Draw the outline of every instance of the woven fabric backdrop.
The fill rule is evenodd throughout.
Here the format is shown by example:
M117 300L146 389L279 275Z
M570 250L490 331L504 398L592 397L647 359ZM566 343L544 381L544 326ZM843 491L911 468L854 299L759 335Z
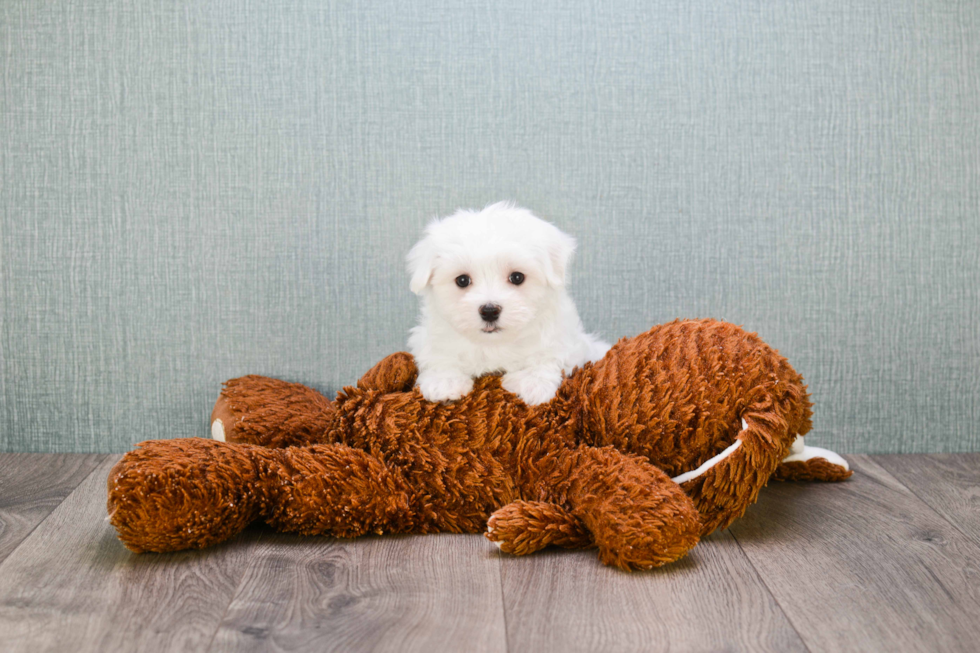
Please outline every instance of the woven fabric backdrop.
M0 7L0 451L122 451L143 439L207 434L209 411L223 379L247 373L274 375L334 393L385 354L402 348L417 311L402 259L429 217L508 198L526 205L580 239L571 287L586 325L612 340L678 317L711 316L742 324L782 351L808 380L816 406L813 443L848 452L980 451L980 2L913 0L645 0L631 3L446 1L397 3L66 0L4 0Z

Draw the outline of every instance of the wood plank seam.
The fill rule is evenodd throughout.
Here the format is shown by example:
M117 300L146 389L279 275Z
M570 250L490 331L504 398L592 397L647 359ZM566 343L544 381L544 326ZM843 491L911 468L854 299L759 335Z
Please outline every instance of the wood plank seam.
M733 533L742 531L745 541L736 539L769 589L798 633L806 633L805 646L822 650L866 650L870 647L898 646L899 650L975 650L977 609L980 603L973 579L980 570L976 563L980 555L975 539L965 536L891 473L869 456L848 456L858 476L839 488L827 486L810 488L815 497L809 515L799 511L803 487L785 483L770 496L760 497L760 507L732 526ZM767 542L767 534L779 534L781 539Z
M52 506L47 515L31 528L21 540L0 563L0 573L2 573L4 566L13 556L22 545L29 540L35 531L50 518L60 505L76 492L79 487L93 474L94 474L111 454L102 454L98 461L90 472L80 479L74 486L62 499L57 505Z
M504 626L505 648L510 653L510 636L511 636L507 614L506 596L505 594L503 566L502 561L503 553L498 551L495 557L496 567L498 575L498 582L500 587L501 607L502 618Z
M915 497L925 505L935 514L941 519L950 525L972 542L976 542L975 537L968 532L963 530L960 524L952 520L938 510L924 497L914 490L915 489L902 481L888 470L888 472L898 483L902 485Z
M944 522L950 525L959 533L965 537L968 543L978 550L978 556L980 556L980 545L975 536L964 531L961 526L944 515L943 512L935 508L927 501L921 497L905 483L903 482L885 466L875 461L876 456L872 455L866 455L867 458L873 462L892 480L898 485L905 489L909 494L917 500L934 515Z
M249 565L242 565L242 572L234 592L231 595L223 610L221 618L215 622L215 626L206 646L201 650L206 651L212 650L214 640L226 618L231 607L241 591L247 576Z
M884 457L880 455L871 455L869 457L885 470L895 481L904 487L914 496L933 511L937 515L956 530L962 534L969 540L980 546L980 542L974 534L965 530L960 522L954 521L942 510L937 509L929 500L926 496L919 494L914 487L906 483L888 467L886 462L876 459Z
M224 552L187 552L166 556L132 554L123 547L105 518L106 477L119 456L109 455L71 492L4 564L0 573L0 631L4 631L4 650L125 650L175 650L198 651L212 636L206 632L222 599L228 604L241 583L247 546L230 547Z
M756 576L765 588L772 598L776 606L785 617L787 621L799 638L808 652L812 653L810 646L791 617L784 608L776 595L745 550L742 544L732 530L726 529L735 541L742 555L748 562Z
M719 531L674 566L640 574L628 574L604 568L596 560L594 550L565 551L549 550L523 559L503 558L501 566L510 650L564 651L569 650L742 650L809 651L766 585L758 580L758 572L747 564L746 555L728 531Z

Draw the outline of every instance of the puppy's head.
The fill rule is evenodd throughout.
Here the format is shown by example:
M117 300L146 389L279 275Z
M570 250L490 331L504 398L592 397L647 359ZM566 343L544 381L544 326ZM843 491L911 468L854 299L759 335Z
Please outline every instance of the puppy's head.
M485 344L511 339L554 307L564 290L567 267L575 248L574 239L527 210L507 203L496 203L480 211L460 210L448 217L432 221L427 227L424 236L408 254L408 266L411 277L410 290L425 297L431 310L462 334Z

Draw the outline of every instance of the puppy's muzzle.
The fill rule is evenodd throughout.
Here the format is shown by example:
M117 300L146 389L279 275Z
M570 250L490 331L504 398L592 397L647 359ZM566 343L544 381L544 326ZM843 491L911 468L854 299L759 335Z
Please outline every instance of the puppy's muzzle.
M485 322L492 323L498 319L502 311L502 307L496 304L488 303L479 307L478 311L481 317Z

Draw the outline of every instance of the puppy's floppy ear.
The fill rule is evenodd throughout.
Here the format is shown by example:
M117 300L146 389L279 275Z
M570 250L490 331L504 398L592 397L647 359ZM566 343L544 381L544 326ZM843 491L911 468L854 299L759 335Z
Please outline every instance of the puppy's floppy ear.
M546 282L553 287L560 287L565 284L566 272L572 256L576 248L576 242L574 238L553 227L554 231L548 249L547 263L545 269Z
M420 294L430 282L433 274L437 256L436 249L431 236L428 235L413 246L407 256L408 271L411 275L410 288L413 293Z

